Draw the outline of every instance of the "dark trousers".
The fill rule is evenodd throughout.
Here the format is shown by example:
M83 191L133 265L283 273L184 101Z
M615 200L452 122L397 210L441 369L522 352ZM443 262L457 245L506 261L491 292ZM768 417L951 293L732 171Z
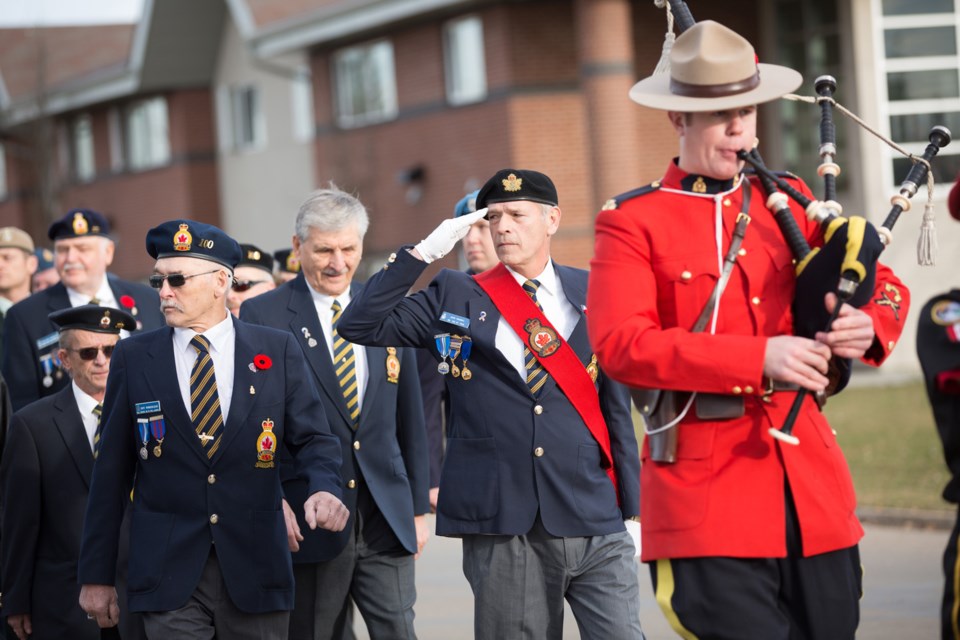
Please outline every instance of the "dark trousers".
M941 612L941 636L943 640L960 640L960 622L957 617L960 612L960 572L960 556L958 556L958 544L960 544L960 509L958 509L957 519L949 538L943 556L943 570L945 579Z
M142 614L147 636L150 640L286 640L289 615L289 611L282 611L254 614L243 612L234 605L227 591L215 553L211 552L203 571L197 588L184 606L176 610L161 612L146 612Z
M763 638L767 640L853 640L859 621L859 601L862 594L862 570L857 546L804 558L801 553L800 534L795 507L788 493L787 500L787 558L737 558L717 557L674 559L661 559L649 565L658 604L676 633L684 639L739 640L747 638Z

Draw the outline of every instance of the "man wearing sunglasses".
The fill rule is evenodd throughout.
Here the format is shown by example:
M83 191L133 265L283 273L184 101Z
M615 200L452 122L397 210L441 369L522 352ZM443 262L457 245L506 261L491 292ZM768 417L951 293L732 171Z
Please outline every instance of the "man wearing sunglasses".
M114 246L108 222L102 214L88 209L74 209L48 227L48 237L54 242L54 259L61 281L13 305L5 317L1 369L8 382L13 409L17 410L42 397L51 395L67 386L69 382L57 357L57 329L48 318L50 312L90 304L124 310L134 316L136 322L123 330L121 338L138 329L149 330L164 326L157 293L142 284L124 281L106 272L114 257Z
M251 244L240 244L242 259L234 271L234 280L227 298L228 309L235 316L239 316L240 306L244 301L276 288L276 284L273 277L273 271L274 259L272 255L263 251Z
M13 416L0 469L3 482L2 544L2 571L3 613L19 640L51 638L98 639L101 634L96 622L89 620L78 604L77 566L83 520L100 434L100 417L111 357L121 330L135 325L135 319L124 311L89 305L52 312L50 319L59 329L59 357L72 382L59 392L29 405Z
M117 624L117 594L113 585L123 501L133 488L133 515L130 529L129 610L142 613L149 638L189 638L286 639L289 610L293 607L294 585L288 536L282 504L280 455L291 458L291 472L305 481L304 500L292 505L305 511L305 526L342 530L349 515L340 498L340 446L331 434L319 397L309 381L306 363L290 334L239 322L226 309L226 298L241 252L238 244L218 228L191 220L171 220L147 232L146 249L156 261L150 283L159 290L167 327L123 340L115 349L104 402L103 435L86 514L78 574L81 607L104 628Z
M363 238L369 223L364 205L354 197L335 188L317 190L302 203L295 222L294 249L298 254L303 273L276 290L246 302L241 309L242 320L292 332L312 372L311 379L319 389L332 430L340 438L343 462L341 472L351 519L344 532L305 532L299 551L295 553L296 603L291 618L289 638L339 639L349 632L350 596L356 602L372 638L415 639L413 620L415 599L414 560L427 541L429 471L422 403L414 353L408 349L363 347L344 342L336 333L338 318L361 288L351 282L361 258ZM283 486L291 505L303 499L307 487L293 478Z

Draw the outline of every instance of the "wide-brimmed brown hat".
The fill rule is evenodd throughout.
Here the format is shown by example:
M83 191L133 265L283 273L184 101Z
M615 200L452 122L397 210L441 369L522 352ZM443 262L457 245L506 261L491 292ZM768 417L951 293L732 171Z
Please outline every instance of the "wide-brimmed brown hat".
M678 36L669 54L670 72L653 75L635 84L629 92L630 98L639 104L656 109L683 112L696 112L732 109L771 101L797 89L802 82L802 77L798 72L783 66L758 63L754 49L747 40L730 29L714 21L700 21Z

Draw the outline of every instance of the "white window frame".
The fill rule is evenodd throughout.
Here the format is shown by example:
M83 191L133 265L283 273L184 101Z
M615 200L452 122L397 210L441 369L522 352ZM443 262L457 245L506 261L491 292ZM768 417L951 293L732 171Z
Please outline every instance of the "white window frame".
M891 72L936 70L951 69L960 74L960 8L955 1L954 13L918 14L890 16L883 15L882 0L872 0L873 23L875 27L874 48L877 72L876 81L878 97L878 112L882 125L879 130L887 137L892 136L891 117L901 115L960 112L960 97L892 101L889 96L887 74ZM958 54L950 56L928 56L887 58L885 48L885 31L889 29L927 27L940 27L952 25L957 29ZM892 162L902 156L884 144L883 151L882 175L884 184L895 188L899 186L896 182ZM921 155L929 141L907 141L893 140L909 153ZM941 150L937 156L959 155L960 150L952 145ZM945 195L951 184L937 184L937 195Z
M89 114L83 113L76 117L71 124L71 139L73 175L80 182L87 183L93 181L96 175L96 166L94 138L92 118Z
M110 160L110 167L112 172L117 173L122 172L126 165L126 161L124 151L124 145L123 126L120 111L116 106L110 108L107 114Z
M171 159L168 112L166 100L162 95L133 102L128 105L124 114L124 138L127 163L132 171L141 171L167 165Z
M264 119L262 94L257 86L253 84L231 86L229 95L230 105L231 138L233 151L256 151L266 146L266 124Z
M335 53L332 61L335 86L337 122L340 127L353 128L388 121L396 117L398 110L396 80L393 45L389 40L380 40L342 49Z
M7 177L7 171L6 152L4 143L0 141L0 200L6 199L9 194L9 187Z
M483 22L479 15L467 15L446 22L443 26L443 41L446 96L450 105L461 105L479 102L486 98L487 90Z
M291 133L295 142L302 143L312 141L315 136L313 90L310 72L306 65L297 67L295 75L290 82L291 118Z

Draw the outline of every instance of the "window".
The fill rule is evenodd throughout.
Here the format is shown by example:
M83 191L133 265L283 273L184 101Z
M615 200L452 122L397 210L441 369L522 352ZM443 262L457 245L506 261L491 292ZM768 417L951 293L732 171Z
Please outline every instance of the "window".
M162 96L132 103L128 108L125 115L125 145L128 163L132 170L142 170L164 165L170 161L170 146L168 130L168 115L166 101Z
M233 150L250 150L262 147L266 140L265 124L262 116L260 95L256 86L249 85L231 88L230 94Z
M83 114L74 120L72 130L73 169L75 178L82 182L89 182L93 180L96 172L92 123L89 114Z
M392 44L386 40L373 43L344 49L336 54L334 60L337 103L338 124L343 127L354 127L386 121L397 115L397 101L393 49Z
M468 16L447 22L444 28L444 55L447 99L452 104L456 105L476 102L485 98L487 90L482 20L477 16Z
M116 107L111 107L108 112L108 128L110 159L110 166L112 171L116 173L122 171L125 166L125 160L123 150L123 137L120 110Z
M296 75L291 81L291 112L292 134L296 142L306 142L312 140L314 136L313 102L311 78L308 70L305 66L297 69Z
M886 108L885 119L889 124L890 137L907 151L920 154L929 142L929 131L935 125L942 124L952 129L960 123L960 63L957 34L960 23L954 0L875 0L875 13L878 17L879 50L881 78L881 106ZM954 147L946 147L932 164L934 177L937 183L950 184L960 168L960 154ZM885 150L890 166L889 178L896 185L902 182L912 165L911 161L890 150Z
M6 198L8 194L8 186L6 172L6 160L4 143L0 142L0 201Z

